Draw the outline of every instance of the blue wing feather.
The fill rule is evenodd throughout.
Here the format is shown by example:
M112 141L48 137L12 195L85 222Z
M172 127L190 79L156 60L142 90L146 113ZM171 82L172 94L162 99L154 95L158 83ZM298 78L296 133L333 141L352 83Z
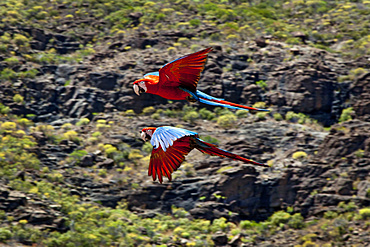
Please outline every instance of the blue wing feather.
M151 75L158 76L159 78L159 72L151 72L146 74L145 73L144 77Z
M173 142L182 137L187 136L197 135L197 133L195 132L179 128L168 126L164 126L162 127L158 127L155 131L152 136L151 143L152 144L154 148L159 148L160 145L164 152L166 152L167 148L173 145Z

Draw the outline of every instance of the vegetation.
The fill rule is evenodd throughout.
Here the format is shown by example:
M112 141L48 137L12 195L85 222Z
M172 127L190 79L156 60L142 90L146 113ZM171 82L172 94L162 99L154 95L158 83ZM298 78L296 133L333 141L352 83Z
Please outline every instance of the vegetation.
M25 111L24 116L13 116L14 112L35 101L24 89L37 81L39 77L52 78L43 69L60 64L77 64L87 58L99 65L102 47L117 53L116 47L109 46L118 39L124 41L120 53L136 49L125 42L133 37L156 39L158 34L181 30L186 35L174 39L167 50L173 56L179 48L187 48L196 51L203 46L201 42L216 44L220 41L230 44L225 52L230 52L235 44L264 37L286 42L288 47L302 43L355 58L370 52L370 37L368 32L370 9L370 1L280 1L243 1L187 0L181 1L83 0L3 0L0 5L0 54L1 60L0 83L14 88L13 92L4 90L5 99L0 104L0 177L3 190L21 194L18 198L27 198L29 205L19 206L19 212L31 206L48 208L51 204L64 230L58 231L37 226L29 219L12 217L13 211L0 211L0 243L45 246L214 246L213 233L224 232L229 240L239 235L242 242L258 245L269 237L275 237L295 230L298 246L319 246L325 242L340 246L346 243L345 236L353 232L353 227L369 230L370 208L357 208L354 203L340 203L338 211L322 211L322 218L311 221L305 220L300 213L291 209L276 212L267 219L259 222L244 220L238 223L222 217L214 220L194 219L185 209L173 207L168 214L155 213L148 218L139 216L128 209L126 202L122 200L116 208L105 207L87 198L84 190L70 183L74 177L115 190L123 187L128 190L137 190L147 185L138 181L148 180L147 168L152 147L150 143L130 145L137 136L120 132L124 124L103 114L93 114L93 118L84 118L66 123L61 126L32 122L38 117L32 112ZM278 113L259 112L254 115L242 110L236 111L223 108L201 108L186 104L181 109L177 103L173 108L163 109L148 106L139 115L131 109L125 109L120 116L128 121L151 117L156 120L173 118L185 125L201 122L209 123L215 129L229 129L247 121L263 121L273 118L277 121L305 124L316 124L315 120L302 113L289 112L284 116ZM172 177L196 177L198 170L197 164L184 163ZM338 83L356 80L368 72L368 68L359 67L338 78ZM339 122L349 121L354 116L352 107L343 110ZM221 204L227 198L219 193L199 197L200 202L211 197ZM76 85L72 79L58 84L58 94L65 95L63 86ZM270 85L265 80L255 81L261 93L267 91ZM292 154L293 159L305 160L309 158L305 152L299 151ZM353 153L357 159L366 158L365 150L360 147ZM208 135L200 137L207 142L217 144L222 141ZM220 176L233 167L227 165L219 169L211 167ZM155 45L145 44L143 49L156 49ZM255 107L266 108L264 102L256 102ZM295 31L303 32L304 38L296 37ZM343 177L352 176L349 172L339 174ZM254 57L245 60L252 66ZM225 72L231 71L231 67L226 67ZM275 160L268 160L271 167ZM316 196L317 189L310 196Z
M64 219L67 230L61 232L36 228L26 219L16 220L0 210L0 242L5 243L17 242L37 245L52 246L74 246L113 246L119 243L128 246L163 245L177 245L185 240L188 246L214 246L213 234L220 231L226 234L229 240L241 233L241 242L258 244L262 238L275 238L284 232L299 229L296 241L306 246L310 243L321 245L323 240L340 244L346 240L341 236L351 232L349 225L359 225L365 227L365 223L370 217L368 208L359 208L353 203L338 205L339 211L325 211L322 219L311 221L305 220L300 213L288 208L288 211L277 211L264 221L259 222L244 220L239 223L232 222L222 217L211 221L204 219L193 219L185 209L173 207L170 214L157 213L150 218L140 217L128 209L124 201L120 202L116 208L105 207L97 203L87 202L81 197L73 194L71 188L64 182L65 178L78 174L102 183L113 178L119 178L119 184L129 186L133 191L143 186L130 178L134 176L147 179L148 156L152 148L149 143L144 144L141 149L134 148L123 142L112 142L108 135L117 129L116 119L104 119L103 115L96 115L96 120L80 119L76 124L68 123L57 129L49 125L35 125L30 119L11 116L2 116L0 127L2 141L0 147L0 176L10 180L9 186L14 190L22 192L34 199L53 204ZM40 132L46 137L49 145L58 145L66 140L77 143L79 148L71 152L59 165L72 165L73 169L53 170L41 163L32 151L37 144L35 139L27 133ZM223 116L232 116L238 121L236 115L227 109L216 108L214 112L185 106L183 116L191 112L196 112L203 120L216 122ZM86 158L100 150L99 159L111 159L114 167L102 167L92 160L89 169L84 170L79 165L86 165ZM194 166L185 162L173 176L191 177L197 175ZM216 144L220 141L211 136L201 136L203 140ZM295 152L292 157L296 159L308 157L304 152ZM227 199L220 193L212 195L219 203ZM233 166L225 166L214 172L222 175ZM129 121L135 114L126 111L122 118ZM15 177L18 171L27 171L23 180ZM169 111L156 111L162 117ZM179 111L174 110L170 113L181 117ZM153 112L152 109L144 113L149 115ZM88 141L91 138L96 138L95 142ZM32 179L37 174L38 180ZM324 236L319 238L312 234ZM199 201L207 199L203 196ZM208 120L210 115L215 117ZM100 131L104 125L104 131Z
M369 53L370 40L368 32L370 5L369 1L289 1L253 1L245 2L204 0L198 1L185 0L179 4L175 0L157 1L128 1L120 0L113 3L109 0L94 1L96 0L78 1L71 0L43 1L30 0L21 2L10 0L5 0L0 11L1 26L5 31L0 36L0 53L5 55L4 61L12 68L26 61L40 63L54 63L79 62L83 57L95 54L94 45L104 41L104 37L115 36L131 35L144 28L148 30L185 30L196 34L197 38L213 40L226 40L230 42L237 40L246 40L269 35L278 40L284 41L290 44L298 44L303 42L300 38L294 37L293 33L299 31L307 36L306 41L309 45L330 50L333 43L340 44L335 51L356 56ZM33 53L31 47L35 37L30 32L24 31L15 32L12 28L17 26L43 28L50 32L57 31L82 43L78 50L69 54L63 54L55 48L48 48L37 53ZM18 76L16 71L7 70L1 72L1 79L11 79ZM192 42L187 38L181 36L173 46L189 46ZM218 31L210 33L203 31L197 31L199 27L209 27L214 28ZM132 21L130 13L142 13L137 22ZM52 47L59 42L53 37L45 42ZM255 83L265 90L267 85L261 80ZM84 34L94 34L88 41L84 40ZM23 58L15 54L15 50L25 53ZM61 23L67 28L59 29ZM97 18L105 21L94 22Z
M298 151L292 154L292 156L293 159L303 159L307 158L307 153L306 153L303 151Z
M300 124L309 124L313 123L316 124L317 122L317 120L313 119L306 115L302 113L296 113L292 111L288 111L285 117L285 118L287 121L294 122L298 122Z
M340 117L338 121L340 122L344 122L352 119L351 113L352 115L353 113L354 112L352 107L348 107L350 108L343 109L343 110Z

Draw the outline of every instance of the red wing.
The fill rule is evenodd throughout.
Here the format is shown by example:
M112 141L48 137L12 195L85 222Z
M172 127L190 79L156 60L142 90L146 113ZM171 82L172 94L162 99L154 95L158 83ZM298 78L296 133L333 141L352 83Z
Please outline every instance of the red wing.
M213 48L208 48L185 56L175 60L169 63L162 67L159 71L159 82L162 84L172 84L175 86L181 86L193 92L196 92L196 88L200 77L200 73L203 71L208 54Z
M190 136L186 136L175 141L172 146L167 147L166 152L164 152L160 145L158 148L152 150L149 167L148 175L153 177L153 181L155 181L157 176L160 183L164 182L162 176L166 176L171 182L171 173L177 170L178 168L184 160L186 155L193 149L190 145Z

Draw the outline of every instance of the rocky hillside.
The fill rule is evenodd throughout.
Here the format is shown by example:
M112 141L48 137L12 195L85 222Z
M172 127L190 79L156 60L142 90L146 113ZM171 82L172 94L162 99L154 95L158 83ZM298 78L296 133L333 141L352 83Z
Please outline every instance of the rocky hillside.
M67 0L45 1L20 1L5 0L0 5L0 138L0 243L12 246L341 246L361 246L369 242L370 194L370 40L368 36L370 1L248 1L165 1L77 1ZM248 113L183 102L172 102L153 95L135 96L131 83L148 72L156 71L167 62L207 47L213 47L198 86L203 92L238 103L271 109L269 113ZM173 175L173 181L159 184L146 175L152 145L140 141L139 131L145 126L177 125L198 132L202 139L240 155L268 164L269 168L256 167L224 158L207 156L193 150L183 165Z

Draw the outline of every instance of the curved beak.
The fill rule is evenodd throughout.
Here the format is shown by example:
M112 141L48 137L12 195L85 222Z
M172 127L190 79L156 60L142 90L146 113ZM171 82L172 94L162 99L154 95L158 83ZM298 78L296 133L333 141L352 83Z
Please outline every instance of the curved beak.
M135 93L139 96L140 96L140 89L138 85L136 84L134 84L133 87Z
M146 133L142 131L140 135L141 135L141 137L144 141L145 143L146 141Z

